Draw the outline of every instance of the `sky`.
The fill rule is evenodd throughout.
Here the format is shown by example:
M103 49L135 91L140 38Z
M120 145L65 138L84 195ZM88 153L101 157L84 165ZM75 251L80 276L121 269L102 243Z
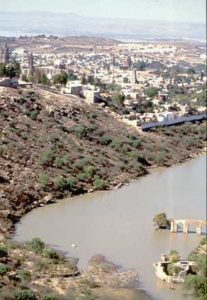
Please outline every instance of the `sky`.
M46 11L58 13L74 13L83 16L114 18L134 18L138 19L161 20L159 21L169 20L172 22L185 22L206 23L205 19L206 15L205 10L206 0L0 0L0 11Z

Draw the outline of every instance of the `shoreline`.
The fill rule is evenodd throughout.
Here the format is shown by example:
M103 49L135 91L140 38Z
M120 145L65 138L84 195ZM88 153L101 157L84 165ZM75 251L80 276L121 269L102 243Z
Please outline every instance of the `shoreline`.
M117 185L112 185L105 189L99 191L102 192L113 191L121 188L122 187L126 186L140 179L141 178L151 174L155 172L160 169L161 170L163 170L171 167L180 165L189 161L205 155L207 155L206 151L207 147L205 147L199 152L201 153L195 153L191 154L191 156L184 160L180 163L174 164L167 166L155 166L157 165L151 166L146 168L147 172L148 173L139 176L127 182L121 182ZM20 216L18 220L15 220L12 224L12 228L7 232L6 233L6 238L11 239L13 238L13 235L15 231L15 225L20 222L22 217L23 217L34 209L46 206L60 201L63 199L73 198L77 196L84 196L84 195L92 193L97 192L97 190L91 190L84 193L80 193L74 194L69 197L58 198L54 198L48 197L49 201L45 204L44 200L48 195L39 200L35 207L28 207L26 211Z

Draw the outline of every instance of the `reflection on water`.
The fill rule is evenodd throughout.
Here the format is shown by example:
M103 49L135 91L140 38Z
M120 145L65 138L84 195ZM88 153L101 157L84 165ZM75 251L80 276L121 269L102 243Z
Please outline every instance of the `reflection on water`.
M155 172L119 190L108 192L90 194L60 201L59 203L34 210L23 218L16 231L16 239L20 241L30 239L36 236L64 251L67 251L68 255L80 258L79 263L80 268L84 268L92 255L103 254L109 259L125 268L132 268L138 271L140 275L141 286L145 289L155 298L165 300L184 299L181 291L169 290L169 286L155 278L152 264L160 258L160 254L167 253L172 249L178 250L182 258L186 258L189 253L197 246L201 238L195 234L173 233L166 231L152 231L152 220L155 214L161 212L166 212L169 218L184 219L205 219L205 197L206 193L205 184L205 167L206 157L201 157L184 164ZM70 247L73 243L78 244L77 248Z

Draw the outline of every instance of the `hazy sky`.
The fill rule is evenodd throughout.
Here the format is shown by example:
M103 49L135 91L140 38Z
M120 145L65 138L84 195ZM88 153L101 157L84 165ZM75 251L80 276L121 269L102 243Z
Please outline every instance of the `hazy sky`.
M85 16L108 17L118 17L144 19L159 20L182 21L205 23L205 0L0 0L0 11L39 11L62 12L64 13L69 12Z

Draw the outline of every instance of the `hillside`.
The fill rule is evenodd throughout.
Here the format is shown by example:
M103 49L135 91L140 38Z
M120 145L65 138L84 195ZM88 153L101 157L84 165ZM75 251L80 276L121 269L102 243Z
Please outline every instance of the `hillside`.
M102 38L86 36L76 36L58 37L41 35L39 36L34 36L28 37L22 36L18 38L8 38L0 37L0 41L5 40L7 41L10 48L22 48L26 49L35 53L44 53L49 52L56 53L60 53L72 51L76 51L79 49L90 50L94 47L111 47L120 42L107 38Z
M62 36L78 36L82 35L87 36L95 36L118 39L148 40L155 39L200 39L205 40L205 24L201 24L191 23L191 20L184 22L161 21L137 19L117 18L103 18L89 17L68 13L35 12L6 12L2 11L0 14L0 35L7 36L31 35L44 34L50 35L50 34Z
M0 231L5 233L12 229L13 224L25 213L35 207L49 203L56 199L95 190L106 189L121 185L146 174L152 166L167 166L184 161L202 151L206 137L206 131L205 124L198 124L194 125L186 124L179 127L168 129L163 128L156 132L140 135L137 130L122 123L106 109L94 105L88 105L81 99L57 95L37 88L33 90L17 90L1 88L0 93L0 215Z

